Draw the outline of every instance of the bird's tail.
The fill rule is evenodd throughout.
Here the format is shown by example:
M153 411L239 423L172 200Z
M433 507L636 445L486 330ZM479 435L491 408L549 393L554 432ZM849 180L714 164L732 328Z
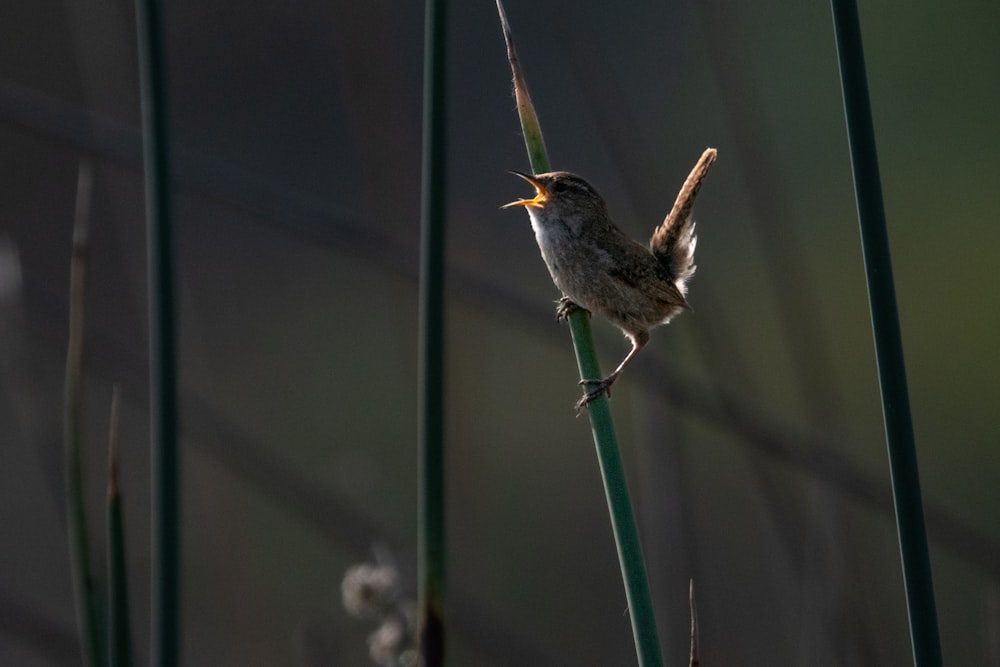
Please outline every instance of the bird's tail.
M706 175L717 156L716 148L708 148L704 152L684 183L670 212L661 225L655 229L649 243L650 250L674 279L683 295L686 281L695 273L694 254L697 238L694 233L695 224L692 218L692 211L695 200Z

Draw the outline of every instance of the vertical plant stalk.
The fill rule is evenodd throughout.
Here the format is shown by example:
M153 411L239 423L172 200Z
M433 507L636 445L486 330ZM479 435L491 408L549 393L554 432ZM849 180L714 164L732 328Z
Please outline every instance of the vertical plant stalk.
M114 667L130 667L133 663L131 633L129 618L127 562L122 498L119 484L120 440L120 387L116 384L113 388L109 424L109 458L107 507L108 517L109 631L109 666Z
M444 605L446 574L444 404L445 266L446 100L446 0L426 0L425 40L421 248L420 280L419 441L419 498L418 502L419 544L419 616L418 645L424 667L438 667L444 664L445 638Z
M148 261L152 499L152 590L151 664L157 667L173 667L179 661L180 602L180 506L173 249L172 180L168 115L167 70L162 6L159 0L136 0L146 194Z
M69 325L64 393L64 434L67 517L71 569L73 579L77 621L84 659L92 667L103 667L105 663L105 647L90 546L90 536L86 514L85 489L83 470L82 358L84 334L84 308L87 256L89 248L89 222L93 183L93 171L89 162L82 162L79 167L70 274Z
M663 661L644 562L607 395L602 395L587 406L610 514L613 531L622 572L639 665L646 667L663 665ZM517 106L532 171L537 174L549 171L550 167L540 127L515 50L510 27L501 0L496 0L513 76ZM588 313L580 308L570 316L569 323L580 375L584 378L602 377L592 337Z
M690 621L690 637L689 660L689 667L695 667L700 665L700 650L697 609L695 594L694 582L692 578L689 583L689 599Z
M942 661L930 562L924 521L918 469L905 372L905 367L879 172L858 12L855 0L832 0L832 6L866 274L894 500L914 660L916 667L939 666Z

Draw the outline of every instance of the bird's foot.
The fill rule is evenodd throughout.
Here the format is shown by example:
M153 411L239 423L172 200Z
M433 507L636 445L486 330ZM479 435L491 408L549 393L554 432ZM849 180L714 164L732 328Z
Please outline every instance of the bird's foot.
M556 319L560 322L568 320L573 313L579 310L586 310L574 302L567 296L564 296L559 299L556 314Z
M575 407L577 414L604 393L610 400L610 389L617 377L615 374L604 379L584 379L580 380L579 384L586 387L593 386L594 388L586 392L581 399L576 402Z

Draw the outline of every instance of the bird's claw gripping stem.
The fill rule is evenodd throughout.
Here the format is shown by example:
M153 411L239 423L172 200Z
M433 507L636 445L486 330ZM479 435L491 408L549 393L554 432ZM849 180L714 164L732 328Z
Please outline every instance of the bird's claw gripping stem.
M559 299L556 314L556 318L558 322L567 321L574 312L585 309L574 302L567 296L564 296Z
M611 394L610 389L612 385L617 378L616 374L604 379L583 379L578 383L583 386L595 386L595 388L587 392L579 399L575 405L575 409L578 415L581 410L599 397L600 395L605 394L610 399Z

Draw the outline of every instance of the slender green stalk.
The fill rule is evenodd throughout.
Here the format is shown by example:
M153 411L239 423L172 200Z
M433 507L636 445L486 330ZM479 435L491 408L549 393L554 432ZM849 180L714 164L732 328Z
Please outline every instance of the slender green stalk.
M93 667L102 667L105 663L105 644L90 546L90 537L86 515L85 488L83 475L82 375L82 359L84 332L84 311L85 279L88 249L90 204L93 178L91 164L82 162L79 169L71 261L69 329L64 390L64 429L67 518L71 567L74 583L77 621L85 660Z
M446 570L444 413L444 327L446 131L446 4L444 0L428 0L426 4L424 92L422 223L421 230L420 306L419 509L419 649L424 667L438 667L444 663L445 641L444 603Z
M116 384L113 389L109 425L109 459L107 509L108 515L109 633L109 666L114 667L129 667L133 664L132 653L131 631L129 619L128 586L123 505L119 482L119 462L120 388Z
M858 12L854 0L833 0L832 5L865 265L892 484L914 660L918 667L939 666L942 661L930 562L925 529L917 461L905 373L905 368L884 210Z
M597 452L625 588L639 664L644 667L662 665L663 661L644 561L614 427L607 398L603 395L600 400L588 404L592 432ZM579 310L571 317L570 326L581 377L602 377L593 344L588 314Z
M639 663L642 667L661 666L663 662L644 562L609 404L605 394L587 405L594 440L605 489L613 531L620 562ZM513 75L516 100L529 160L534 173L548 172L550 167L539 123L516 54L509 24L501 2L496 0ZM570 316L569 322L580 374L584 378L602 377L592 337L588 313L580 308Z
M159 0L136 0L143 127L147 221L149 306L150 398L153 521L151 663L158 667L171 667L179 662L180 603L180 507L174 283L173 270L172 188L166 58L162 7Z

